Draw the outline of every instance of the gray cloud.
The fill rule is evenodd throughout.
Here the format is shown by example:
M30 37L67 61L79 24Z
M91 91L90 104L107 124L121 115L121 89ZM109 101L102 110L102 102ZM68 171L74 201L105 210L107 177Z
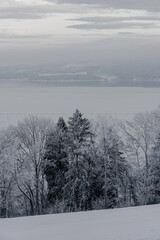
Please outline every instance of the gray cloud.
M119 35L123 36L127 36L131 35L132 36L136 36L136 33L132 32L118 32Z
M86 17L74 19L74 21L83 22L85 23L81 24L76 24L69 26L69 28L82 29L113 29L132 28L158 28L160 25L158 25L156 24L158 23L160 24L160 16L147 15L149 16L145 16L125 17L110 17L98 16Z
M44 39L53 38L54 36L55 35L47 34L40 34L32 35L34 34L29 35L28 33L28 35L16 34L5 33L1 33L0 36L1 39L4 39L8 40L6 39L10 40L15 39L13 40L17 39L16 40L20 39L24 40L22 39L26 39L30 40L29 39L33 40L33 39L37 40Z
M76 4L88 4L88 7L83 6L83 12L87 11L88 12L91 6L95 8L98 7L114 8L118 9L122 8L127 9L145 9L151 11L160 11L160 1L158 0L125 0L56 0L58 1L56 2L60 4L54 5L48 3L55 3L55 1L53 0L45 0L43 1L47 3L43 5L33 5L21 3L18 3L13 0L11 2L6 0L7 5L6 6L2 5L0 8L0 19L36 19L45 17L49 14L71 12L79 13L79 8L77 8ZM67 4L65 3L69 3L69 5L64 5L62 4Z
M58 3L64 3L81 4L90 4L103 5L107 7L113 8L130 9L144 9L150 11L160 11L160 1L158 0L57 0ZM53 2L53 0L52 0L48 0L46 1Z
M115 22L103 23L93 23L72 25L67 28L81 29L85 29L92 30L90 29L97 30L114 29L133 28L131 29L140 28L146 29L149 28L158 28L158 26L156 24L152 23L141 23L127 22L123 22L113 21Z
M44 0L45 4L44 5L40 4L28 4L15 2L14 0L13 1L11 5L9 0L5 6L4 5L0 6L0 19L38 19L43 18L49 15L52 15L58 13L79 13L79 8L76 6L78 5L71 4L67 5L53 4L49 4L49 1L45 0ZM83 8L83 12L87 11L89 10L84 7L81 7L82 10Z
M43 18L51 14L52 15L58 13L64 13L77 12L80 10L76 7L78 6L74 7L71 5L67 7L66 6L66 5L61 6L57 4L58 5L54 5L47 3L47 0L45 5L38 4L34 5L28 4L27 5L22 3L20 4L19 4L15 2L14 1L12 5L9 4L9 2L7 6L1 6L0 9L0 19L38 19Z
M97 16L87 17L72 19L72 21L86 22L97 23L97 22L101 23L117 21L122 21L126 20L124 21L130 20L128 21L132 20L149 21L160 21L160 16L157 16L151 15L149 16L143 16L127 17L111 17Z
M0 10L0 19L35 19L42 18L47 15L45 14L53 13L54 10L53 7L47 6L49 5L43 6L28 6L23 5L15 6L17 5L10 7L1 7Z

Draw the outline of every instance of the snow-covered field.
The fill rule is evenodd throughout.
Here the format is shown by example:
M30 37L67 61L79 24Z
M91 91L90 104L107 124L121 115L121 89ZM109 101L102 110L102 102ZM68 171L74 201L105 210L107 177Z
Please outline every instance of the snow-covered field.
M129 208L109 210L104 210L88 212L75 213L39 216L31 217L26 217L11 219L0 219L0 239L3 240L160 240L160 205L153 205L151 206L146 206Z
M111 114L111 115L123 118L128 118L132 117L135 113L152 110L156 108L160 103L160 88L105 88L85 87L87 88L79 87L75 88L75 87L21 87L11 87L7 86L0 86L0 123L1 127L6 126L9 124L15 124L19 120L30 114L36 114L42 116L48 116L56 120L60 116L67 118L72 115L76 108L77 108L87 117L91 119L95 118L99 115Z

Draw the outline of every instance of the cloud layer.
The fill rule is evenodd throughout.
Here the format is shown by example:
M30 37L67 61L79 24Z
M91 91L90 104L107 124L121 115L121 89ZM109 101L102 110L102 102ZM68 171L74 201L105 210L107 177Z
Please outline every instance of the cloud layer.
M70 63L76 62L86 62L86 58L90 62L99 55L99 61L108 54L110 60L112 56L117 58L117 50L121 60L124 56L124 52L128 53L128 49L134 47L132 45L135 40L139 43L139 37L144 37L142 44L143 46L145 37L150 37L151 44L145 45L143 52L149 48L152 53L154 38L160 35L160 14L157 12L160 11L160 0L56 0L1 0L0 9L0 43L1 56L4 50L1 65L6 57L5 64L12 62L15 63L27 62L31 63L44 62L52 62L57 63L59 56L59 62L63 65L64 58L67 64L70 58L74 60ZM137 51L137 55L140 51L135 47L133 54ZM121 44L126 41L123 50ZM113 38L117 40L113 44ZM127 49L127 43L131 44ZM156 51L159 51L156 44ZM88 59L89 53L92 56ZM13 54L13 60L11 56Z
M149 11L160 11L160 1L158 0L59 0L56 2L60 3L64 3L81 4L88 4L103 5L110 8L127 9L145 9ZM46 0L52 2L54 1L52 0Z
M69 26L69 28L82 29L94 29L98 30L107 29L120 29L127 28L131 29L136 28L141 28L145 29L150 28L159 28L160 26L160 16L152 16L124 17L105 17L97 16L93 17L87 17L74 19L74 21L82 22L82 24L76 24Z

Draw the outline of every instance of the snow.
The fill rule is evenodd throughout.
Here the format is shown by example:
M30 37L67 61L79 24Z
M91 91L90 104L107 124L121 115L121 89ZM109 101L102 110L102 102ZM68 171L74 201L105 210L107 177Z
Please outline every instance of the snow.
M90 211L88 212L60 214L29 217L16 218L12 219L0 219L0 239L3 240L55 240L116 240L160 240L160 205L152 205L150 206L132 207L128 208L109 210Z
M111 114L111 115L122 118L130 118L136 113L146 111L154 110L160 103L160 88L107 88L85 87L16 87L0 86L0 127L6 126L10 124L16 124L18 120L20 120L27 116L31 114L36 114L42 116L51 117L56 121L60 115L67 119L78 108L84 115L90 119L95 119L99 115Z

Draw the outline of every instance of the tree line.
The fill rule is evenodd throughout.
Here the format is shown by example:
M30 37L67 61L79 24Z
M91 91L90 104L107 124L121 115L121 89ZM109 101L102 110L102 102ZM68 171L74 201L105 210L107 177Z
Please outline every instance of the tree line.
M41 214L83 211L98 209L116 208L121 207L154 204L160 203L160 108L152 112L136 114L132 120L127 121L114 119L110 117L101 118L96 121L90 121L82 115L80 111L76 110L67 122L61 116L55 124L52 120L35 116L29 116L22 121L18 122L17 126L10 126L6 129L0 131L0 217L11 217L37 215Z

